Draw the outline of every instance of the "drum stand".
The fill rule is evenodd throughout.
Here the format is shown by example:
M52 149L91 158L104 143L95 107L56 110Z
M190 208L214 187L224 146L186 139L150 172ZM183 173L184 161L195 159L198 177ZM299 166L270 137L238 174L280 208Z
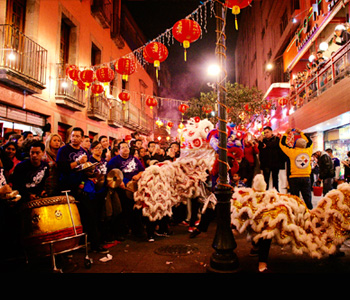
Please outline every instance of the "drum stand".
M92 263L92 259L90 259L88 253L87 234L83 233L82 234L78 234L74 236L64 238L47 242L41 244L44 244L42 245L49 244L50 248L51 261L53 270L53 272L58 273L62 273L62 269L58 269L56 265L56 261L55 257L56 255L65 253L69 252L85 247L85 253L84 264L86 268L90 268ZM83 236L85 237L85 241L84 245L79 245L73 248L67 249L63 251L56 252L55 249L55 243L57 243L65 241L71 239L80 238Z
M62 273L62 269L58 269L56 265L56 260L55 256L59 254L63 254L69 252L79 249L86 247L85 248L85 253L84 264L85 268L90 268L93 261L92 260L89 256L88 253L88 249L87 234L85 233L77 234L77 232L72 213L68 193L71 190L66 190L68 191L62 191L62 193L65 193L69 210L71 220L74 232L74 235L72 236L45 242L41 243L42 246L49 245L50 249L50 254L46 254L51 256L51 260L53 271L53 272L58 273ZM55 244L59 245L59 243L63 243L67 241L75 239L79 239L84 236L85 241L83 245L78 245L71 248L58 251L56 249ZM28 263L28 256L26 259Z

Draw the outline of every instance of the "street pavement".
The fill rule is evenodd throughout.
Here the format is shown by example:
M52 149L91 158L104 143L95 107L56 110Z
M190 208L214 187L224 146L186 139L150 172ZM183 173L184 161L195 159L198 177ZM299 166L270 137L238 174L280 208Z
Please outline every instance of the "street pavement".
M174 225L170 227L173 234L168 237L156 237L154 242L148 242L146 237L127 236L125 241L119 243L110 248L108 254L88 252L89 259L92 263L89 268L85 263L86 253L84 248L70 252L72 264L62 269L62 273L81 274L114 273L187 273L209 273L210 259L215 251L212 245L216 230L216 224L214 220L209 227L208 232L204 232L194 238L189 238L188 226ZM268 267L268 274L322 274L341 275L350 273L350 248L344 244L341 249L346 254L342 257L325 257L321 259L310 258L307 254L301 255L294 254L289 246L282 247L273 243L270 251ZM40 273L52 273L50 257L30 259L27 264L22 257L0 264L1 272L21 274ZM250 256L251 245L245 234L240 234L234 231L235 240L238 245L234 251L237 256L239 267L235 270L234 274L257 274L258 258ZM314 204L317 204L318 199L313 198Z

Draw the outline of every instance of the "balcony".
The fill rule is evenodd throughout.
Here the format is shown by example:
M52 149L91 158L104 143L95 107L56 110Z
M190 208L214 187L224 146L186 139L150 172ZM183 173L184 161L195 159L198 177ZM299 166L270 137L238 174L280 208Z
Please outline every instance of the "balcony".
M87 100L90 96L90 92L81 90L70 80L66 76L65 71L65 67L61 64L57 64L56 69L57 67L56 75L57 73L56 82L56 87L55 94L56 104L65 108L75 111L81 111L86 105Z
M14 26L5 24L6 25L0 25L0 82L12 87L19 89L28 93L40 93L45 87L46 82L47 60L47 50L46 50L34 41L27 37Z
M153 129L153 118L145 114L138 108L131 103L128 103L128 104L124 110L123 109L123 114L124 126L132 130L136 130L142 133L147 135L150 134Z
M109 111L108 125L115 128L119 128L123 127L123 108L122 104L118 101L116 100L112 100L110 112Z
M293 127L308 128L319 123L337 116L350 110L350 42L341 48L335 53L328 60L322 68L315 72L314 76L310 78L290 94L290 108L294 107L294 111L290 116L289 124Z
M111 107L111 104L109 100L103 95L105 94L101 94L97 95L91 95L89 98L87 112L87 116L91 119L98 121L104 121L108 120Z
M91 13L97 20L101 25L104 28L109 28L111 27L111 23L113 8L112 0L93 0L92 2L91 9Z

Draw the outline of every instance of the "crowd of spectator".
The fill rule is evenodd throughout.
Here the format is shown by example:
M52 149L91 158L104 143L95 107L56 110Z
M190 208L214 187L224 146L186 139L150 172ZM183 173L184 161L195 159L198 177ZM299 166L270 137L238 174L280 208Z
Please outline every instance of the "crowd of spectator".
M195 199L174 208L172 218L166 217L159 221L151 222L142 216L142 211L134 208L133 193L136 189L138 180L147 167L160 162L173 161L180 157L180 143L174 142L165 147L154 141L149 141L135 132L130 140L115 140L110 144L107 136L102 135L92 142L80 127L72 128L69 140L66 144L58 133L46 133L41 137L35 136L30 132L25 132L21 135L14 133L6 135L0 150L0 167L1 229L9 244L20 241L20 205L26 202L48 197L62 196L62 191L67 190L77 201L84 230L87 232L91 250L101 253L108 252L109 245L124 241L130 234L138 236L146 236L148 241L153 242L156 236L171 236L170 224L186 225L193 238L208 227L204 223L215 218L215 210L206 210L211 215L201 215L201 203ZM285 170L288 180L288 192L299 196L300 192L308 208L312 209L311 196L312 185L323 183L324 194L335 187L339 176L340 161L333 157L330 149L325 152L312 152L312 141L297 129L296 134L301 136L293 146L287 144L286 140L290 130L284 136L275 135L270 127L265 127L262 134L257 138L248 134L243 137L241 147L234 147L228 150L229 182L232 187L251 187L253 178L258 173L263 174L268 188L270 188L270 176L273 187L279 190L279 172ZM218 159L217 157L207 179L206 187L214 193L218 174ZM121 181L116 189L109 188L108 174L115 169L121 170ZM305 161L307 167L296 164L299 151L309 154ZM17 190L22 199L16 201L8 200L8 195ZM348 161L343 161L344 166L348 166Z

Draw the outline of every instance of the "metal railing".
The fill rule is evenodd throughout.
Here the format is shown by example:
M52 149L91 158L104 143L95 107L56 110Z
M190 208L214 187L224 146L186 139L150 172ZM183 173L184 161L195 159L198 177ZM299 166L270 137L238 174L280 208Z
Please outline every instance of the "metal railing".
M328 89L340 81L350 74L350 42L342 47L329 58L323 66L323 67L314 72L312 77L308 78L302 85L298 86L295 90L291 90L289 98L290 99L289 104L297 109L319 96L323 93Z
M68 100L83 107L85 107L86 103L87 103L90 96L90 91L84 91L80 89L74 84L72 80L68 79L66 75L66 66L62 64L57 64L56 67L57 68L56 73L57 74L56 81L56 88L55 93L56 99L59 98L63 98Z
M108 120L109 116L110 106L109 100L102 94L96 95L92 94L89 98L87 110L88 116L92 117L96 117L99 119Z
M128 107L126 107L123 111L123 115L124 123L126 126L130 126L136 129L138 129L148 131L152 131L153 129L153 118L147 115L140 109L131 103L128 103Z
M115 123L122 125L123 123L123 109L122 105L117 102L117 100L112 100L111 103L111 107L109 115L109 121Z
M42 47L19 31L14 25L4 24L0 26L0 67L14 72L43 86L46 84L47 58L47 50Z

